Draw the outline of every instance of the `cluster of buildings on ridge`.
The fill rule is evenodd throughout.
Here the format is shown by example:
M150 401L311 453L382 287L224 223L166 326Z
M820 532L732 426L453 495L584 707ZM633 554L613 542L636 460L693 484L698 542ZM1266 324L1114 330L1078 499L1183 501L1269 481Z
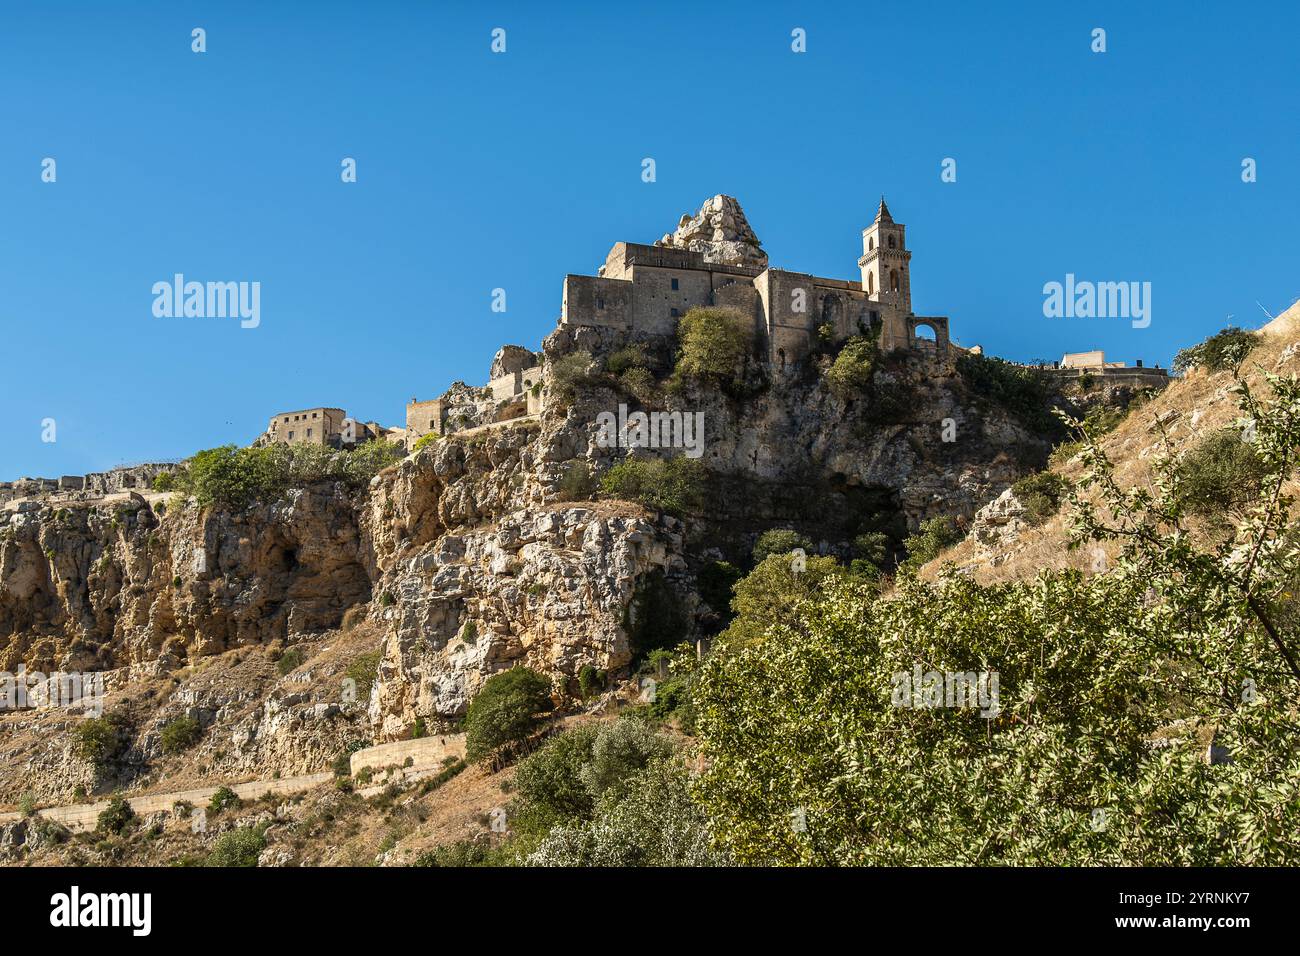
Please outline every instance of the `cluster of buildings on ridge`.
M950 341L947 316L917 316L911 308L910 259L905 226L893 219L882 195L874 221L862 231L861 280L841 280L771 268L736 199L721 194L708 199L696 215L683 215L675 232L650 245L616 242L596 276L565 276L560 323L606 329L630 341L675 336L678 320L694 307L727 306L748 324L774 374L781 375L796 367L828 334L835 344L862 333L877 336L881 350L907 349L944 358L953 350L980 354L978 345L968 350ZM408 402L403 428L350 419L342 408L323 406L276 413L254 444L306 443L345 449L376 438L401 442L409 449L426 434L442 435L540 413L542 373L538 354L518 346L505 346L494 358L487 383L482 389L456 384L438 399ZM96 475L0 483L0 503L36 493L122 490L147 486L154 473L171 466L159 464ZM1164 369L1106 361L1103 351L1069 353L1051 366L1035 366L1067 376L1097 375L1145 384L1163 384L1169 375Z

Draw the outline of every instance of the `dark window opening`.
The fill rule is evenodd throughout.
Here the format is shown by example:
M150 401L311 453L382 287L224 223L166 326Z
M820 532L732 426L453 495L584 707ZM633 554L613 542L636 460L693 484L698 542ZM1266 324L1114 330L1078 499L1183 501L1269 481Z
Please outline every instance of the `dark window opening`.
M679 281L676 277L671 280L671 289L676 292L679 288Z

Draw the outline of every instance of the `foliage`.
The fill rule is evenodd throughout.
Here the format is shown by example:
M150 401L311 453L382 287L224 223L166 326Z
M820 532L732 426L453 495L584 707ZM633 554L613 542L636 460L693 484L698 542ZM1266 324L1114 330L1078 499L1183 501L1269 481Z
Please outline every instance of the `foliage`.
M205 860L205 865L209 867L257 867L260 853L268 845L261 828L241 827L228 832L217 838L212 851Z
M202 729L199 719L192 715L183 715L165 723L160 732L161 746L164 754L176 754L188 749L198 742L201 736Z
M670 458L626 458L612 466L601 478L600 485L603 496L635 501L654 509L678 516L698 513L704 510L709 469L696 459L678 456Z
M590 665L584 665L579 672L578 679L580 694L584 699L589 698L603 692L606 682L606 673Z
M852 544L854 554L858 559L867 563L875 569L883 569L890 553L890 539L884 532L865 532L854 537Z
M567 465L561 478L555 487L561 501L582 501L588 499L597 490L598 486L591 473L587 462L581 459L572 461Z
M286 676L300 666L305 659L303 652L300 648L292 647L283 652L276 661L277 671L280 676Z
M724 622L732 619L731 604L734 587L743 576L741 570L729 562L723 561L715 561L703 566L697 576L697 589L700 596L708 606L720 615Z
M349 665L345 673L346 677L355 681L357 700L367 700L377 676L378 666L382 656L381 650L358 655Z
M404 449L398 444L385 441L370 441L350 450L336 451L324 446L304 443L292 444L276 443L259 447L244 448L228 445L199 452L181 464L173 473L172 486L183 495L194 498L202 508L216 504L241 509L257 501L272 501L287 489L322 480L341 481L355 488L363 487L378 471L404 458Z
M755 563L760 563L770 555L787 555L799 548L807 554L813 550L813 543L805 536L789 529L770 529L759 536L752 551L752 556Z
M412 448L413 452L418 452L440 440L441 436L435 432L430 432L419 437L415 442Z
M598 802L591 819L556 827L525 860L531 866L610 866L633 867L658 866L726 866L731 860L714 846L709 823L702 809L691 799L689 773L673 760L657 759L629 780L621 792L609 791Z
M1003 408L1021 420L1025 425L1046 436L1058 436L1062 430L1059 422L1048 412L1052 405L1052 385L1046 372L1033 368L1017 365L998 358L962 352L956 359L956 366L968 388L981 398Z
M1248 331L1230 325L1199 344L1178 351L1172 364L1175 372L1183 373L1194 367L1200 367L1210 371L1228 370L1237 368L1255 347L1259 339L1258 333Z
M723 387L739 385L742 381L747 361L753 348L753 331L751 323L737 310L725 306L689 309L679 322L678 333L680 346L675 372L675 377L699 380Z
M837 397L847 400L861 396L870 386L878 354L878 348L874 339L863 336L854 336L848 340L840 351L826 376L828 386Z
M73 751L101 771L106 769L121 756L127 745L131 727L127 717L119 712L95 718L86 718L77 725L73 732Z
M1040 525L1057 512L1067 491L1066 481L1052 471L1044 471L1021 478L1011 486L1011 491L1025 508L1025 520L1031 525Z
M575 399L577 389L591 380L591 369L594 361L591 353L587 351L577 351L559 357L550 361L551 381L555 393L563 402L570 403Z
M242 800L232 789L226 786L221 786L215 792L209 802L208 811L214 815L220 814L223 810L229 807L239 808L242 804Z
M1267 474L1267 466L1238 429L1227 428L1208 435L1177 462L1178 503L1186 513L1217 520L1224 520L1238 515L1256 501Z
M764 558L750 573L736 584L732 604L736 617L718 639L720 648L734 649L763 640L772 625L792 623L796 619L799 605L816 595L831 581L849 578L851 574L830 557L809 556L802 571L796 570L787 554L772 554Z
M493 756L507 744L525 739L537 728L540 716L552 709L550 681L543 675L526 667L515 667L488 678L470 704L464 722L467 761L478 762Z
M107 806L98 816L97 828L101 833L116 834L121 834L131 822L135 819L136 815L129 803L121 794L114 794Z
M985 586L959 574L943 574L935 584L904 576L885 598L853 583L832 583L824 594L799 606L795 623L776 625L769 639L705 659L697 676L697 733L707 768L694 791L722 845L744 864L1015 865L1280 865L1300 863L1300 756L1291 743L1300 727L1295 705L1300 686L1294 590L1300 555L1288 488L1300 449L1300 381L1266 374L1274 399L1266 405L1238 382L1243 424L1255 421L1255 451L1265 469L1259 493L1226 540L1198 537L1183 524L1177 459L1168 444L1155 456L1151 486L1121 488L1106 453L1084 432L1085 475L1071 497L1073 542L1116 541L1119 557L1104 573L1044 572L1035 580ZM916 706L898 692L900 677L919 671L996 673L1000 693L981 708ZM1204 758L1209 735L1232 759L1212 764Z
M937 557L941 552L961 541L963 536L954 519L949 516L938 516L922 522L916 534L908 536L904 543L909 556L900 566L900 572L915 573L925 564Z

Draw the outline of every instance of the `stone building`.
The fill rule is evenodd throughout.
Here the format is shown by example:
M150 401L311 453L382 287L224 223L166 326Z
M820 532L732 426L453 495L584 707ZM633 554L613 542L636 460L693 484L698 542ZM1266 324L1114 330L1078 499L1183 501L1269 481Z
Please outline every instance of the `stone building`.
M537 354L520 346L506 345L496 353L490 368L488 382L480 389L457 382L437 399L421 401L413 397L406 407L405 439L409 449L420 438L430 433L443 435L466 428L540 413L542 373Z
M674 334L678 319L695 306L731 306L751 321L764 354L776 369L791 366L810 353L819 328L828 325L836 343L856 334L878 333L881 349L926 349L945 357L949 347L948 318L940 316L917 316L911 311L910 252L906 246L905 226L894 221L882 196L874 222L862 231L863 251L858 261L860 280L835 279L771 268L736 199L721 194L707 201L696 216L683 216L676 231L652 245L616 242L596 276L569 275L565 277L561 323L621 329L633 337ZM932 339L919 333L928 329Z
M317 407L308 409L277 413L271 418L267 429L258 443L315 444L338 448L390 436L393 431L375 422L361 422L347 416L343 408Z

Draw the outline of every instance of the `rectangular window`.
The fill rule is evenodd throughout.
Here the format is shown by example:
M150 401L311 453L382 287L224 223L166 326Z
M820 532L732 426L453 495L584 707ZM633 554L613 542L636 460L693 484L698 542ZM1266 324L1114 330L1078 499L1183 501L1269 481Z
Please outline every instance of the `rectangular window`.
M605 302L603 298L597 298L596 303L598 310L603 310L605 307Z
M293 432L292 430L288 432L288 438L289 440L293 440L294 436L294 430Z
M313 412L312 414L312 418L315 419L318 417L318 413Z
M671 289L674 291L678 291L679 287L679 280L676 278L671 278Z
M309 438L312 437L313 430L310 428L308 428L305 436Z
M679 310L673 307L670 311L671 317L675 318L679 317Z

